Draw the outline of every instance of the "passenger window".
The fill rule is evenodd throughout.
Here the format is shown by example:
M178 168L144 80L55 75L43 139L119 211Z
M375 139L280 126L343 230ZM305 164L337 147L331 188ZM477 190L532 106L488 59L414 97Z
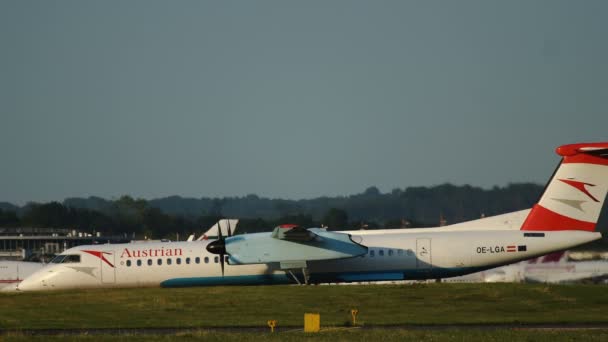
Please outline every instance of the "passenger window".
M176 264L179 264L177 265L181 264L181 258L177 258L176 260Z
M172 264L172 260L173 259L169 258L167 260L167 265L171 265Z
M209 263L209 259L210 258L206 257L205 256L204 261L206 264Z
M162 265L162 259L158 258L160 259L157 259L157 263L158 265Z
M403 250L402 249L398 249L397 253L398 253L399 256L403 255Z
M126 262L126 266L129 267L131 266L131 260L127 260Z
M186 264L190 264L190 259L188 256L185 260Z
M196 257L195 259L195 263L198 264L200 263L200 257Z
M137 266L141 266L142 264L142 260L138 259L137 262Z
M394 250L390 249L388 251L388 256L392 256L393 255L393 251Z
M153 263L152 259L148 259L147 262L147 263L150 267Z
M374 250L370 250L370 257L374 257L375 255L375 251Z
M384 256L384 250L380 249L382 250L379 250L379 254L378 252L379 256Z
M214 257L214 262L217 263L219 262L219 260L217 256Z

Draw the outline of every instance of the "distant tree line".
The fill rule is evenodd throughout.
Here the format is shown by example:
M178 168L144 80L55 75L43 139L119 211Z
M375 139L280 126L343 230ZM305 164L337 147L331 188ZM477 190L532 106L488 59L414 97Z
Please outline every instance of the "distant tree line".
M383 194L375 187L370 187L362 193L349 196L327 197L305 200L290 200L261 198L255 195L240 197L212 198L184 198L176 196L152 200L136 199L126 195L116 200L108 200L97 197L67 199L63 202L32 203L19 207L6 203L0 203L0 227L43 227L77 229L82 231L118 235L134 233L137 238L175 238L177 233L183 238L193 233L200 235L222 217L240 218L238 233L268 231L280 223L293 223L308 227L326 226L330 229L367 229L438 226L441 217L449 223L454 223L531 207L537 200L543 188L536 184L524 183L486 189L466 185L458 186L447 184L431 187L413 187L398 189Z

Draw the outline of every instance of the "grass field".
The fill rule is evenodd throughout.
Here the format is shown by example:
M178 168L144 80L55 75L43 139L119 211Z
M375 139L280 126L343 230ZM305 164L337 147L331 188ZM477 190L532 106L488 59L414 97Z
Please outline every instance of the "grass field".
M351 307L359 310L358 323L365 325L423 324L438 324L547 323L608 322L608 287L595 285L467 284L418 284L413 285L319 286L306 286L206 287L179 289L125 289L0 294L0 329L31 329L180 327L265 326L268 319L276 319L281 327L302 327L304 312L317 312L321 314L322 327L343 327L349 324Z

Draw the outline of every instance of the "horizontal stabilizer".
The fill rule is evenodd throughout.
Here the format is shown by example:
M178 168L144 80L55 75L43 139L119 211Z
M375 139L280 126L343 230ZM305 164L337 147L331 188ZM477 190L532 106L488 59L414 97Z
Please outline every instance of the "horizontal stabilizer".
M228 228L230 227L231 232L233 235L236 230L237 225L239 221L238 219L221 219L215 224L206 232L197 239L197 241L206 240L210 238L214 238L218 236L219 231L220 227L223 236L228 236Z

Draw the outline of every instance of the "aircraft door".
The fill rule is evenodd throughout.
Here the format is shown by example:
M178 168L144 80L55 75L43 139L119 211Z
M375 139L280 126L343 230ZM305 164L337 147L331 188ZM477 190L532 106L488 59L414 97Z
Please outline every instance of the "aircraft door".
M426 238L416 239L416 246L417 268L419 269L432 268L431 249L431 239Z
M101 267L101 277L102 283L106 284L111 283L115 283L115 256L113 251L103 251L101 255L100 261Z

